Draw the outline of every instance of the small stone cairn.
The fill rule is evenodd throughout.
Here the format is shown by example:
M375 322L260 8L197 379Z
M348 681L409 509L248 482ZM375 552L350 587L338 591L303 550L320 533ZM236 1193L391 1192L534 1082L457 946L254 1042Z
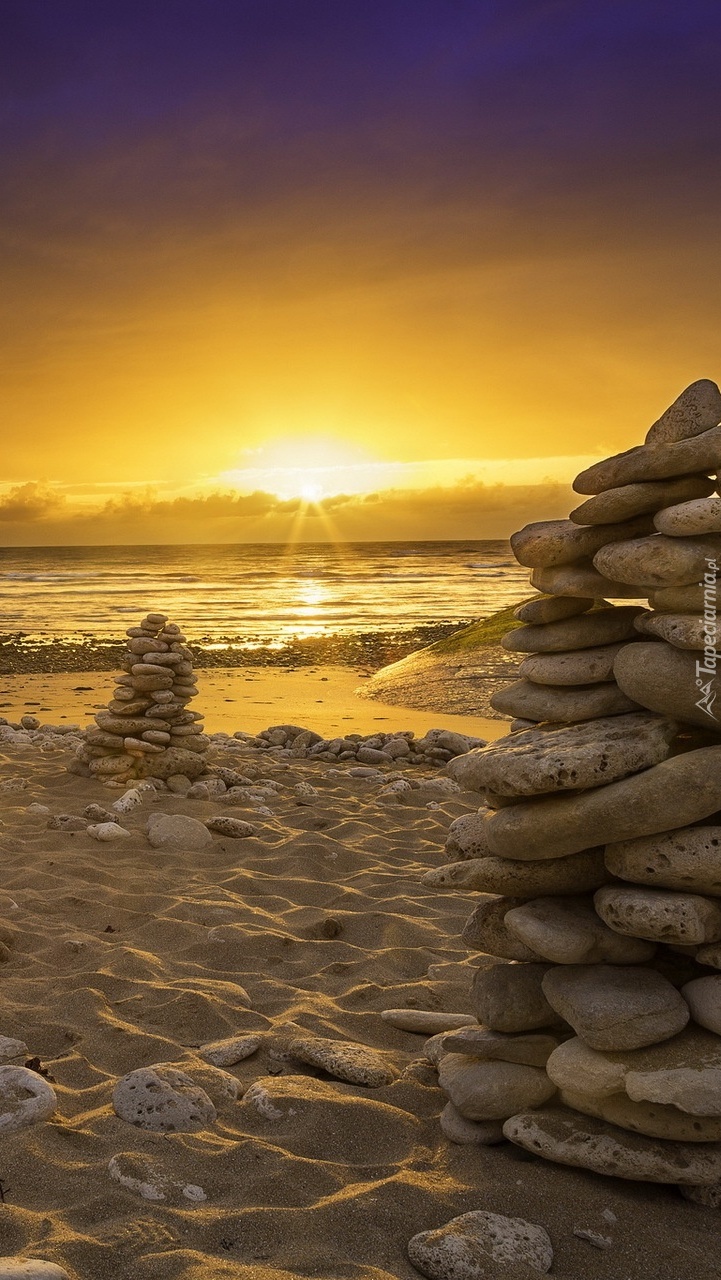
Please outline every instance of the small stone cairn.
M137 626L128 628L128 651L121 664L123 670L107 708L95 715L96 727L87 730L77 757L91 774L101 779L125 782L150 776L164 780L175 775L183 775L193 781L206 771L205 754L209 745L200 713L188 709L188 705L197 692L191 652L180 629L163 614L151 612Z
M721 393L712 381L692 383L650 429L644 444L588 468L573 485L586 499L567 520L530 524L511 539L517 561L531 569L531 583L541 594L515 611L521 625L504 637L505 648L524 655L519 680L492 697L494 707L516 718L508 736L450 762L446 771L465 787L484 793L485 808L454 820L446 848L453 861L426 874L425 883L481 893L462 937L481 957L472 985L472 1005L480 1025L463 1027L430 1042L449 1103L441 1123L455 1141L490 1143L506 1138L543 1158L623 1178L679 1184L690 1199L721 1206L721 695L721 674L716 671L716 594L721 553L721 499L715 491L721 460Z

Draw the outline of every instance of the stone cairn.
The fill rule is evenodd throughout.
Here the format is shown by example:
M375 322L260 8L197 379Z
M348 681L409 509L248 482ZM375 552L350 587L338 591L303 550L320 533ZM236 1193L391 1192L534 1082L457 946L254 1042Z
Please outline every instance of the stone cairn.
M179 628L162 613L148 613L139 626L127 628L127 653L121 664L123 670L107 708L94 716L97 727L87 730L77 758L97 778L124 783L150 776L164 780L181 774L193 781L206 771L205 754L209 745L200 713L188 709L188 705L197 692L191 653Z
M518 681L493 696L493 707L516 718L507 737L451 761L446 770L465 787L484 793L485 808L453 821L446 851L455 860L426 874L425 883L482 893L462 937L481 957L472 985L472 1004L479 1022L433 1038L427 1049L450 1101L441 1118L445 1133L456 1141L494 1143L505 1137L543 1158L623 1178L680 1184L685 1195L710 1205L721 1205L721 732L721 681L716 677L716 594L721 556L721 499L714 490L721 463L721 392L705 379L688 388L649 430L644 444L588 468L573 485L586 499L566 520L530 524L511 539L514 552L540 595L515 610L520 626L504 637L504 646L524 656ZM649 602L610 605L608 598Z

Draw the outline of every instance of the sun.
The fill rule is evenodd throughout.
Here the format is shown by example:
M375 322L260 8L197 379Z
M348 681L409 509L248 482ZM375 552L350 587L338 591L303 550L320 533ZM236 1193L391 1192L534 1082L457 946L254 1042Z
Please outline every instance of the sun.
M242 490L262 489L275 495L284 501L298 499L308 504L315 504L336 494L367 492L377 487L382 465L364 449L333 436L275 436L251 451L252 465L225 472L219 478Z
M323 496L323 488L321 482L315 479L303 479L301 476L298 483L298 496L305 502L310 504L319 502Z

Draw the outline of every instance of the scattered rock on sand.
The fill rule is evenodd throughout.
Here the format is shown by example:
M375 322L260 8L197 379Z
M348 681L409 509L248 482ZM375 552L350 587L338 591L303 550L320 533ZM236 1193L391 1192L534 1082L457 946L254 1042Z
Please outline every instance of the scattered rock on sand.
M294 1038L288 1045L288 1052L298 1060L326 1071L329 1075L352 1084L375 1087L391 1084L397 1075L381 1055L362 1045L318 1037Z
M17 1256L7 1256L0 1259L0 1280L70 1280L68 1272L58 1265L48 1261Z
M234 817L220 815L208 819L205 823L206 828L213 833L230 838L246 838L255 834L255 826L245 821Z
M92 825L86 827L87 834L95 839L102 842L107 842L121 840L129 837L133 834L130 831L114 821L110 821Z
M208 1128L216 1119L216 1109L207 1093L182 1071L162 1064L132 1071L120 1080L113 1091L113 1108L121 1119L141 1129L166 1132L191 1132Z
M380 1016L383 1020L400 1029L426 1035L430 1035L471 1025L477 1025L477 1020L473 1015L458 1013L447 1013L432 1011L399 1008L382 1011Z
M10 1134L47 1119L54 1113L58 1101L54 1090L51 1085L36 1072L21 1066L3 1065L0 1069L0 1135Z
M519 1278L549 1272L553 1259L553 1252L549 1236L543 1227L518 1218L511 1218L479 1210L469 1212L452 1219L439 1229L418 1233L408 1244L408 1259L429 1280L488 1280L503 1275L506 1267L512 1276Z
M193 817L178 814L150 813L148 820L147 839L153 847L170 849L186 852L198 852L212 844L212 837L205 824Z
M216 1067L225 1067L234 1065L255 1053L260 1046L260 1037L252 1035L242 1035L203 1044L198 1051L199 1056Z

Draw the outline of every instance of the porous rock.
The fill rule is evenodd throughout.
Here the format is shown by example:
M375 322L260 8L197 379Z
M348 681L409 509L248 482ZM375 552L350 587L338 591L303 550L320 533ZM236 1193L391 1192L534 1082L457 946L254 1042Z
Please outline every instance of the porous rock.
M717 425L721 420L721 394L716 383L708 379L700 379L689 385L651 426L646 435L646 444L668 443L693 437Z
M486 954L511 960L533 962L543 958L517 939L505 926L505 916L510 909L525 900L505 896L485 895L473 910L464 927L461 936L466 946Z
M701 825L668 830L654 835L607 845L605 849L606 866L611 874L622 880L690 893L721 897L721 826Z
M710 746L675 756L630 777L575 795L554 796L515 805L493 812L486 819L490 851L499 856L528 860L565 856L587 848L656 833L705 818L721 809L721 746Z
M392 1083L396 1074L385 1058L367 1047L354 1043L309 1036L296 1038L289 1043L287 1052L301 1061L326 1071L329 1075L353 1084L369 1087L380 1087Z
M47 1119L52 1115L57 1106L57 1097L51 1085L36 1072L22 1066L2 1065L0 1069L0 1136L13 1133Z
M458 861L481 857L490 852L485 821L488 811L484 805L478 812L461 815L451 823L445 846L446 853L452 859Z
M682 614L650 612L637 620L637 627L641 633L654 636L682 650L703 650L706 644L707 629L703 617L696 614Z
M612 877L604 862L604 850L600 848L586 850L567 857L531 863L492 856L447 864L425 873L421 878L421 883L440 888L454 889L460 891L475 891L510 896L536 896L574 894L596 890Z
M493 1280L508 1268L515 1280L526 1280L549 1271L553 1258L551 1242L544 1228L517 1218L511 1218L479 1210L460 1215L435 1230L422 1232L414 1236L408 1244L408 1257L414 1267L430 1280Z
M113 1091L113 1106L116 1113L122 1120L139 1128L165 1132L191 1132L206 1128L216 1120L216 1109L207 1093L194 1082L185 1072L165 1065L135 1069L120 1080Z
M686 946L700 945L721 940L721 905L702 896L657 888L607 885L597 891L594 897L595 910L604 922L616 932L630 937Z
M554 1162L628 1180L689 1185L714 1184L721 1176L721 1144L705 1145L657 1140L624 1130L606 1122L563 1108L550 1108L517 1114L504 1123L504 1134L508 1139L532 1153Z
M205 825L209 831L219 835L231 838L246 838L255 834L255 826L243 820L230 816L221 815L210 818L206 821Z
M676 442L638 446L595 464L578 475L573 483L574 491L581 494L598 494L608 489L642 481L653 481L718 470L721 466L721 428L716 426L692 438Z
M690 537L721 532L721 498L716 494L665 508L657 513L654 519L655 528L661 533L673 537Z

